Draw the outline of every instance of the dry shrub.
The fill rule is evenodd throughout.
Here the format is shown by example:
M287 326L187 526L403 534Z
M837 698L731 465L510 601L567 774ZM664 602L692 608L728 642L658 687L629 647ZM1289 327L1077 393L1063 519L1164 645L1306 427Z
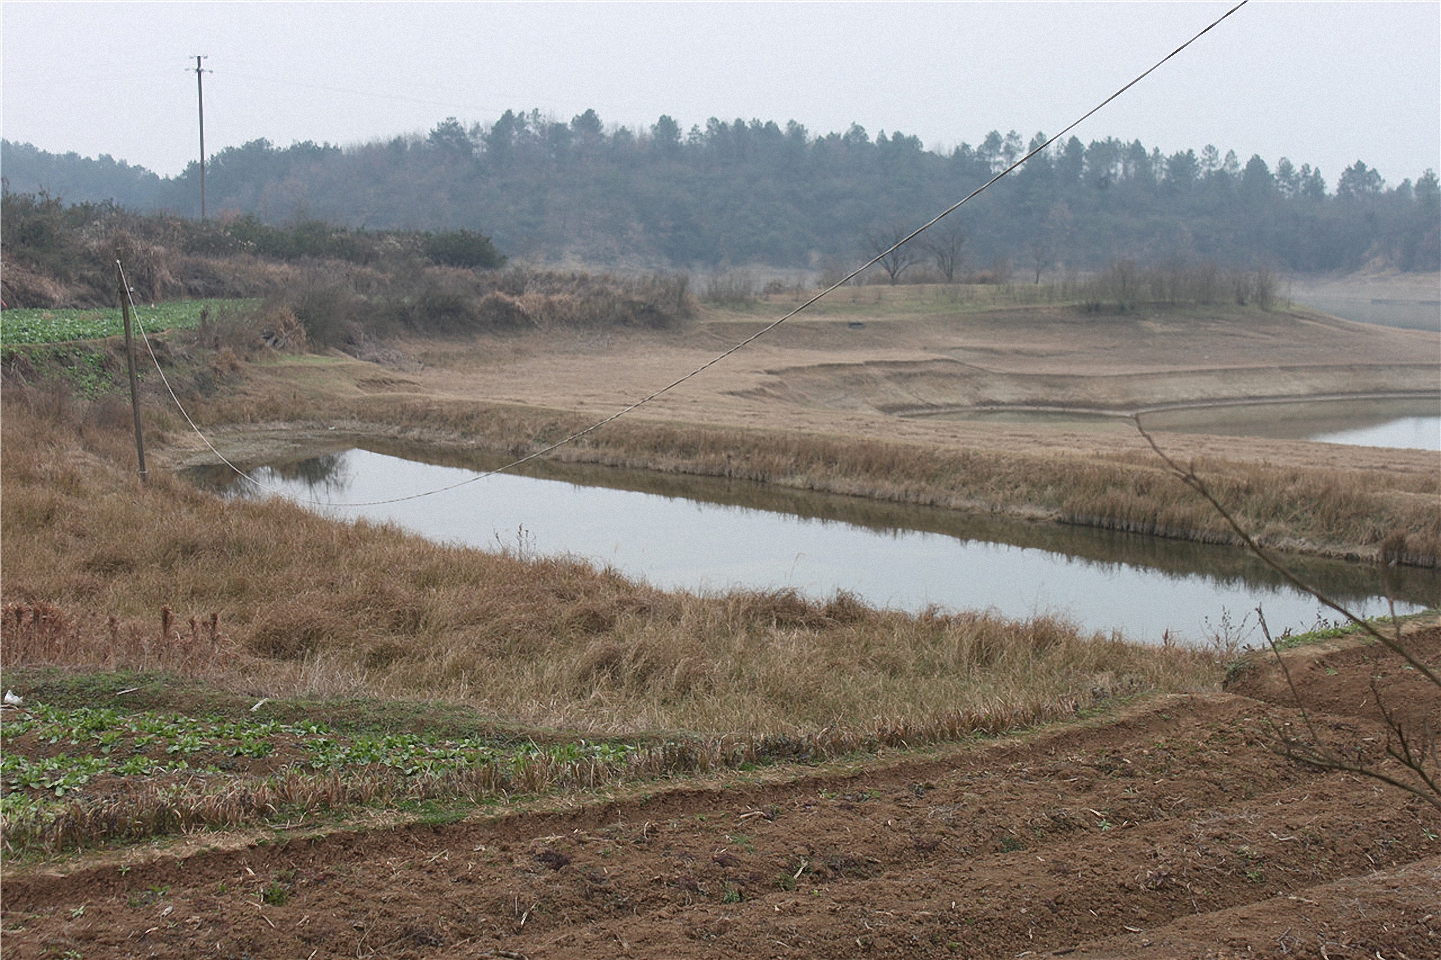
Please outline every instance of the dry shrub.
M369 320L372 311L364 298L346 285L328 279L317 282L308 277L306 282L294 289L272 298L267 305L273 309L286 309L296 316L304 328L308 341L318 346L327 347L345 343L354 339L357 331Z
M825 612L826 604L813 602L804 597L794 588L779 588L771 590L749 591L736 591L723 595L720 599L727 606L733 623L739 628L816 627L826 625L829 620Z
M499 291L489 291L480 298L475 311L490 326L496 329L516 329L533 325L531 315L526 306L520 299Z
M1063 292L1079 299L1084 310L1094 313L1109 309L1121 312L1132 310L1141 304L1163 305L1210 304L1232 300L1239 306L1253 305L1267 311L1275 301L1277 281L1274 273L1264 265L1253 269L1223 270L1214 263L1207 261L1190 263L1172 259L1159 264L1139 265L1134 261L1122 259L1114 261L1099 274Z
M345 346L366 337L386 337L406 333L449 336L486 331L507 331L535 327L638 327L656 329L669 327L694 314L695 302L684 275L620 276L609 274L566 273L515 268L504 271L474 271L448 267L363 267L337 261L310 261L291 288L277 294L274 303L288 307L299 318L312 342L320 345Z
M230 346L226 346L217 351L210 360L208 366L211 372L217 376L225 376L232 375L243 369L243 364L241 359Z
M113 228L89 240L85 245L86 252L93 263L107 265L109 274L114 275L114 260L119 259L124 266L126 278L137 300L155 302L183 295L185 291L183 285L172 272L171 265L172 252L166 245L142 238L123 228ZM103 289L102 277L106 271L100 269L91 283L98 291ZM111 303L114 297L112 282Z
M743 307L753 305L758 302L756 278L750 271L726 271L708 275L702 298L705 302L725 306ZM768 283L765 293L780 292L784 291L784 284L777 290L772 290Z
M48 426L75 422L79 415L73 391L65 380L53 377L39 379L41 375L24 355L17 353L7 365L5 383L6 408L21 409L39 422Z
M604 681L614 682L622 676L627 660L627 651L619 644L612 641L601 641L593 644L583 651L575 663L573 671L573 688L577 696L583 696L585 691Z
M172 337L184 346L198 348L211 354L208 363L213 372L234 373L240 369L240 361L251 359L265 350L302 351L308 346L304 327L293 311L281 304L268 303L258 307L223 305L213 310L208 307L202 309L200 323L192 330L177 333Z
M596 640L583 650L575 660L563 692L578 700L601 698L670 702L702 690L713 691L719 680L716 658L709 658L692 644L648 631L639 636L618 640L613 637Z
M874 618L876 612L860 600L854 593L844 590L839 590L823 606L822 613L825 618L841 624L850 624L864 622Z
M355 638L353 622L341 613L331 610L314 595L279 601L262 607L257 614L249 632L248 647L253 653L266 658L290 661L303 660L321 649L349 645Z
M1380 543L1380 559L1386 563L1393 563L1404 562L1408 556L1406 531L1401 529L1394 529Z
M408 652L407 644L401 640L388 638L379 638L366 645L363 658L360 665L367 671L382 671L395 665L404 659Z
M569 612L565 620L565 629L569 632L590 635L605 633L613 629L616 623L616 612L607 606L598 604L584 604Z
M295 265L264 260L248 254L238 254L222 257L180 254L173 257L171 269L184 287L184 296L197 299L231 299L268 297L288 289L298 282L299 270Z
M478 314L485 323L502 329L523 326L630 326L656 329L668 327L693 314L695 306L684 275L657 275L635 278L606 274L564 273L516 268L505 272L478 275L476 287L484 292Z
M133 411L129 402L121 396L110 394L99 398L86 409L84 416L84 427L103 433L114 434L122 434L128 429L133 429Z
M48 308L76 307L85 305L65 284L13 258L8 258L0 277L0 292L6 305L11 307Z

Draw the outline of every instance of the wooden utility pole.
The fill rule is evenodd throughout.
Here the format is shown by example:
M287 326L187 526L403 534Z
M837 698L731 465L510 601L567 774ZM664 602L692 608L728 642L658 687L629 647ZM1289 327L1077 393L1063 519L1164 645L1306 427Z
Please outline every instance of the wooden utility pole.
M132 334L132 321L130 309L130 297L121 263L118 257L116 261L123 321L129 382L130 387L139 472L142 482L148 482L148 478L145 460L138 393L138 383Z
M206 220L206 199L205 166L206 158L204 136L203 98L203 75L202 62L205 56L195 55L196 62L195 71L197 78L197 85L199 116L200 170L200 214L201 220Z

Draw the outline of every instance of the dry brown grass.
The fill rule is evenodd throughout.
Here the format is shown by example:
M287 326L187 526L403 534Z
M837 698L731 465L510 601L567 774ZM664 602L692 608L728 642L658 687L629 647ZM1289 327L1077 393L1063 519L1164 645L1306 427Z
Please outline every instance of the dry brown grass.
M1219 661L1203 652L1137 646L1082 633L1048 617L1018 622L977 614L915 616L871 610L845 596L817 603L788 592L700 596L663 592L569 559L533 559L436 545L386 526L336 523L284 502L222 502L156 470L146 487L134 479L125 428L95 419L92 409L11 387L3 400L3 599L30 612L5 618L4 665L39 662L170 669L262 695L349 689L405 698L436 697L465 701L502 718L607 731L658 729L781 735L833 727L837 737L873 736L884 730L942 733L959 716L1004 715L1124 693L1198 688L1216 681Z

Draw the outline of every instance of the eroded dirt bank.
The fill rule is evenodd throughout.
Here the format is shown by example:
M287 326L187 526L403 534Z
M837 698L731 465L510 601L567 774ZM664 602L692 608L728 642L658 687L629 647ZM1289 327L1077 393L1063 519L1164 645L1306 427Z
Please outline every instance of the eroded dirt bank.
M4 890L7 956L162 957L797 957L1069 955L1091 957L1427 957L1441 953L1441 810L1363 777L1302 766L1275 753L1275 731L1299 718L1273 664L1263 659L1238 674L1229 692L1158 699L1132 706L1112 723L1085 722L1017 739L832 769L784 771L476 822L351 832L79 870L63 876L40 870L7 878ZM1374 697L1411 720L1441 715L1437 694L1379 647L1303 647L1287 655L1301 690L1326 736L1375 754L1383 738ZM1409 640L1429 663L1441 662L1441 628L1432 626Z

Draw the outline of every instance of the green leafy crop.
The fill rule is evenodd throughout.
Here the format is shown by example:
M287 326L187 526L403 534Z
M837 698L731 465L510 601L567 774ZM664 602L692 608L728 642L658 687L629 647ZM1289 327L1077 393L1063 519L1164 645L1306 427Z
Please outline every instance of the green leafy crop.
M119 308L93 309L25 308L21 309L7 309L0 313L0 340L8 345L46 343L99 339L123 334L123 321ZM147 333L173 329L190 329L200 325L202 309L213 313L219 306L250 302L208 299L170 302L149 306L138 306L135 312L136 319Z

